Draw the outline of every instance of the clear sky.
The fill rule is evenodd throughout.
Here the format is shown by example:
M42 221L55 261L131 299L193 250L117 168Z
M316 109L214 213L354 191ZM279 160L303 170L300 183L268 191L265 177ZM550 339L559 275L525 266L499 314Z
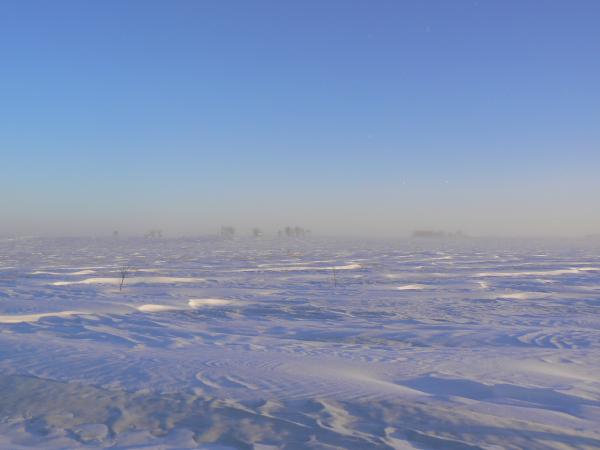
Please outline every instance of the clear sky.
M301 1L3 0L0 5L0 234L109 234L114 229L133 234L160 227L169 235L215 232L222 224L275 230L289 224L310 227L317 233L403 235L417 228L463 230L472 234L582 234L600 232L600 2L595 0L401 1L305 0Z

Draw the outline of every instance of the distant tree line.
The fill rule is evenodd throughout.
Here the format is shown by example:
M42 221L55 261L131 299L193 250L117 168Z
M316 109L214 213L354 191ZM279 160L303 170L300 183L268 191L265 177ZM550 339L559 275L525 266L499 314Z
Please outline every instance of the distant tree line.
M278 237L299 238L305 237L311 234L310 230L297 226L287 226L283 229L278 231L277 234ZM222 226L220 232L220 237L227 239L233 239L236 235L236 229L232 226ZM255 238L261 238L264 236L264 232L259 227L255 227L251 229L251 235Z
M461 238L467 236L463 232L459 230L455 232L448 232L433 230L426 230L420 229L422 230L415 230L413 233L413 237L418 238Z
M277 233L277 237L296 238L303 238L311 235L311 230L298 226L286 226L285 228L281 229ZM229 225L223 225L220 229L220 237L226 239L234 239L236 235L236 228ZM159 239L163 238L163 231L159 229L152 229L144 234L144 237L148 239ZM257 239L264 237L265 234L261 228L257 227L250 228L250 236L251 236ZM114 239L118 239L120 235L118 230L112 231L112 236Z
M289 226L287 226L282 230L278 231L278 236L281 237L283 236L288 237L304 237L310 235L310 230L297 226L293 227Z
M158 230L154 229L149 231L145 234L146 239L147 238L154 238L152 239L158 238L162 238L163 236L162 230Z

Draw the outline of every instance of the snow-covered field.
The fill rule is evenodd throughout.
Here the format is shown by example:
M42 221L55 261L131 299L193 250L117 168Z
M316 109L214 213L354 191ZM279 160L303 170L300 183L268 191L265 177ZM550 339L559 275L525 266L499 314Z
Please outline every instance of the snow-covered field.
M505 449L600 448L600 246L589 241L408 241L276 240L254 241L107 239L32 239L0 240L0 448L212 448L323 448L363 449L374 448ZM132 267L121 292L119 269L124 265Z

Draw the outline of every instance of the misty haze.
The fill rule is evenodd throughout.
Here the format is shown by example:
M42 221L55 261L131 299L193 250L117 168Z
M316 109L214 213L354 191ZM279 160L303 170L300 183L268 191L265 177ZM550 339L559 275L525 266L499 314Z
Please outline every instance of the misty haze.
M7 0L0 3L0 450L63 449L402 449L600 449L600 88L600 3L591 0L563 1L280 1Z

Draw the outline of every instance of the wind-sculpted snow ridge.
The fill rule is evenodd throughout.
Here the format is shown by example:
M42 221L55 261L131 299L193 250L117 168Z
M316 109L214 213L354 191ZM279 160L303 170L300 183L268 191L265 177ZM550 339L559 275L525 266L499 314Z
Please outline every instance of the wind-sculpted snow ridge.
M136 448L141 449L203 448L212 449L370 449L600 449L600 249L589 242L554 242L418 241L232 240L23 239L0 242L0 449ZM127 266L125 279L119 274Z

